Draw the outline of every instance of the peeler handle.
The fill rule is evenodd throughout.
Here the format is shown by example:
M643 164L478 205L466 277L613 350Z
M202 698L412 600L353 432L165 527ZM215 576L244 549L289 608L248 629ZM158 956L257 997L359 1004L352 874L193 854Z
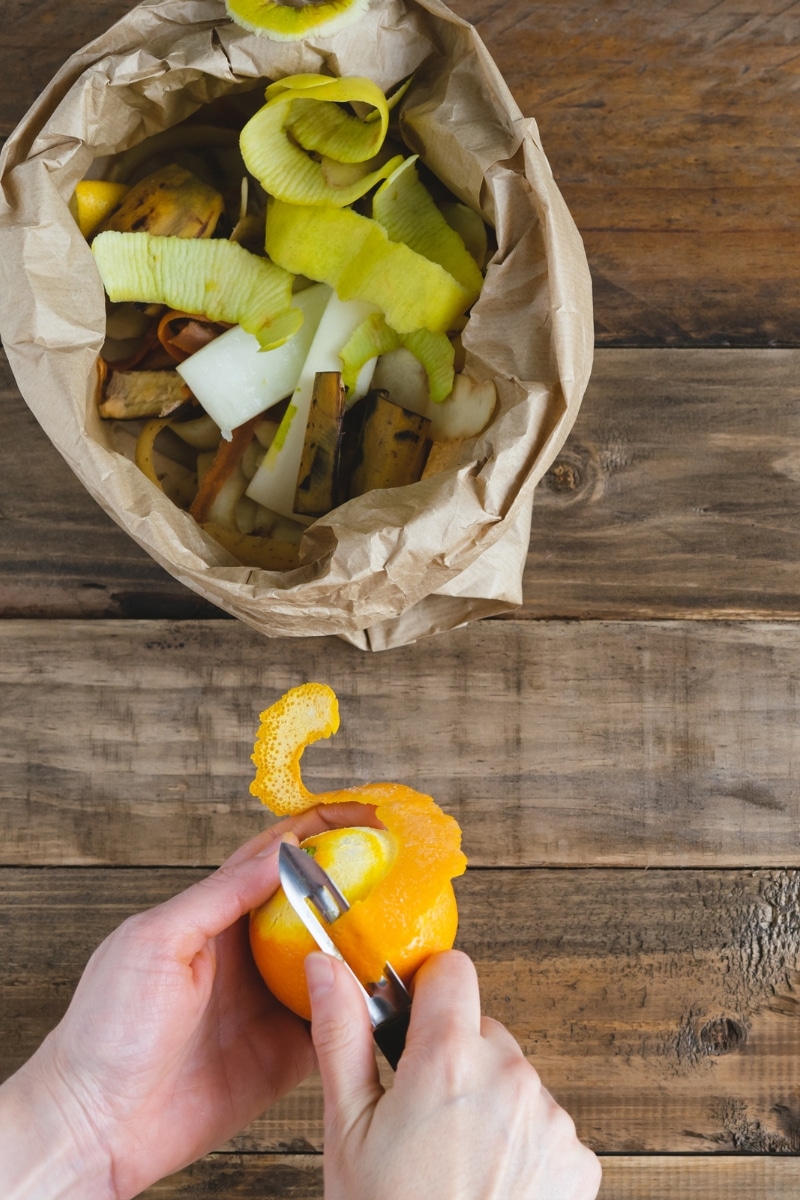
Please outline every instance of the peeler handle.
M373 1036L374 1040L384 1055L392 1069L396 1070L405 1045L410 1016L410 1009L391 1017L373 1029Z

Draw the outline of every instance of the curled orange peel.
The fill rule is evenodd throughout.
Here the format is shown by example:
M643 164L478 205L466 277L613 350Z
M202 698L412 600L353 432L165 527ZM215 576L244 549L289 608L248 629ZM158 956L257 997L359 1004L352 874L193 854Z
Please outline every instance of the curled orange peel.
M253 756L257 771L250 792L278 815L298 814L318 805L356 802L374 807L377 816L394 841L396 852L386 873L363 899L353 901L349 910L329 928L335 944L364 984L381 978L387 960L406 981L432 951L451 947L456 933L456 912L451 880L465 871L468 860L461 850L461 831L455 819L442 811L432 798L402 784L380 782L316 794L309 792L302 780L299 763L306 746L339 730L337 696L326 684L308 683L291 690L262 715ZM453 915L443 917L445 908Z
M256 767L256 776L249 791L278 816L299 814L324 801L307 790L301 780L300 759L305 748L314 741L331 736L339 727L338 703L334 692L325 684L307 683L289 691L278 701L262 713L252 759Z

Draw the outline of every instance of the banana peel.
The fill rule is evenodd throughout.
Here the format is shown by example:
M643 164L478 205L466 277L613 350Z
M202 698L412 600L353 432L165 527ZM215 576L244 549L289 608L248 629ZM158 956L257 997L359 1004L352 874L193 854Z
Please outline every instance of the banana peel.
M298 475L293 511L304 516L318 517L332 510L338 502L339 462L343 425L346 409L346 395L340 372L317 372L315 377L302 455Z
M118 205L100 225L97 232L147 232L154 235L184 238L211 238L224 207L223 197L218 191L178 164L170 164L154 172L129 188Z
M191 400L191 392L175 371L125 370L111 370L103 391L103 397L98 407L99 415L105 419L133 419L145 417L166 417Z
M392 403L387 392L375 388L361 403L350 410L348 417L353 423L346 431L345 452L343 456L343 468L349 481L348 498L354 498L376 489L399 487L418 481L421 477L430 445L429 438L430 420Z

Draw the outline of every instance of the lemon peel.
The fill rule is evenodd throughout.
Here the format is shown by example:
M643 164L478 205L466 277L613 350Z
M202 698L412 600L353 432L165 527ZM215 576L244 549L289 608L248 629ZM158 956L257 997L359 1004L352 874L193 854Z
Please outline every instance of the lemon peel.
M82 235L88 241L111 213L118 207L128 190L127 184L101 180L82 180L77 184L69 207Z

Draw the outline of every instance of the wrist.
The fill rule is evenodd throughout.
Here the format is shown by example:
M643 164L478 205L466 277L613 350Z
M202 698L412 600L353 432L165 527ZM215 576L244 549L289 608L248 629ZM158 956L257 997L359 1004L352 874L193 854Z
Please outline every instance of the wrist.
M62 1077L55 1064L51 1036L29 1061L0 1087L0 1195L6 1200L116 1200L108 1156L71 1088Z

